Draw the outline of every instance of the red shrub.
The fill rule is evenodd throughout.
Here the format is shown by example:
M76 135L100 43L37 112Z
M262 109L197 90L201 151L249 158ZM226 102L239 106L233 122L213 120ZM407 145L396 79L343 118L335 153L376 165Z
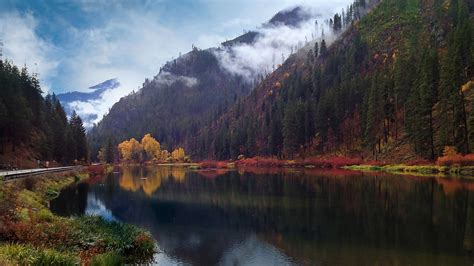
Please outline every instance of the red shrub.
M285 161L279 160L275 158L274 158L252 157L254 158L249 158L237 161L235 164L240 167L281 167L285 165Z
M228 168L228 162L224 161L204 161L200 163L201 170L202 169L224 169Z
M200 167L203 169L217 168L217 162L215 161L204 161L200 163Z
M443 156L438 158L437 163L440 166L474 166L474 154L469 154L465 155L455 154L456 155L451 155Z
M92 175L104 175L105 173L105 167L102 165L90 165L88 168L89 173Z
M70 243L71 241L70 225L66 222L57 222L53 223L45 222L38 222L34 220L26 222L20 221L11 221L6 223L5 226L9 228L9 233L8 237L12 240L25 243L29 243L35 246L40 246L47 245L51 247L56 247Z

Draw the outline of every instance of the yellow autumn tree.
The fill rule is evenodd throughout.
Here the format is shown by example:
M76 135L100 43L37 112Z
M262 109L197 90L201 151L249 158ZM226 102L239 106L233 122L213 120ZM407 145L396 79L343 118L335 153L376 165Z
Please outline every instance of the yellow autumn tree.
M118 145L118 149L120 154L122 158L122 159L127 160L131 160L132 156L132 147L130 141L126 140L124 141Z
M134 138L132 138L132 139L124 141L118 145L118 149L120 153L120 154L124 160L141 160L141 154L143 149L141 144Z
M98 153L97 157L101 163L106 162L106 150L105 148L101 148Z
M162 150L160 153L160 157L157 159L161 160L166 161L169 159L170 155L168 151L169 150Z
M161 147L159 142L149 134L147 134L141 139L141 144L148 157L154 159L160 159L161 155Z
M184 149L181 147L180 147L176 149L171 153L171 156L174 160L179 161L184 161L185 153Z
M143 149L142 145L134 138L131 138L129 142L131 143L132 151L132 159L137 161L141 161L142 158L141 157Z

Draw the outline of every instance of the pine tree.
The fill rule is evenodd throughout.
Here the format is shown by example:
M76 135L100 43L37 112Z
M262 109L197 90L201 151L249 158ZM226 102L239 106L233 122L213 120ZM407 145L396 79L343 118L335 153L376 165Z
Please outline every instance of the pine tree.
M367 102L367 109L365 135L365 141L366 145L372 149L376 159L378 158L377 144L380 151L380 128L383 112L382 101L379 88L379 76L378 74L372 79L372 83L369 90Z
M326 41L324 39L321 41L320 54L321 56L325 56L327 51Z
M314 51L314 55L316 60L317 59L319 55L319 46L318 42L315 42Z
M419 143L418 147L420 148L419 152L424 156L431 159L435 158L434 136L433 119L433 108L437 100L437 92L439 72L438 67L438 59L436 50L433 49L424 56L423 62L421 67L420 80L418 88L419 92L419 102L417 103L418 109L417 119L416 123L419 123L419 132L417 132L417 140Z

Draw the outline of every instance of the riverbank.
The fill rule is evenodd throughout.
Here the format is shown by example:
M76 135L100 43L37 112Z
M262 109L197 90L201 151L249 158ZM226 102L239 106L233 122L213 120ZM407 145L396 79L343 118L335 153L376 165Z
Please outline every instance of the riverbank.
M244 158L240 160L232 161L215 161L209 160L192 163L156 163L134 164L121 164L124 165L152 165L176 167L181 167L196 170L227 170L243 168L292 168L321 169L343 169L356 171L375 172L385 172L395 174L413 175L422 176L459 176L465 178L474 178L474 154L466 155L452 155L441 157L435 162L431 162L424 160L417 160L404 163L400 163L377 161L365 161L360 158L355 158L338 156L332 157L315 157L303 159L291 160L284 160L275 158L261 157Z
M48 209L50 200L58 196L61 189L65 187L88 178L88 174L84 173L71 172L66 174L50 174L42 177L26 178L9 182L0 182L0 265L65 265L90 264L104 265L126 263L145 263L151 261L154 253L154 242L150 234L144 230L132 225L106 221L98 217L84 217L66 218L55 215Z
M197 169L227 169L251 167L286 168L332 169L342 169L358 171L375 172L385 172L395 174L415 175L424 176L459 176L467 178L474 177L474 160L472 155L461 156L461 155L450 156L440 157L436 163L432 163L423 160L410 162L403 164L391 164L379 161L364 161L358 158L338 157L327 157L329 158L318 157L299 160L281 160L273 158L255 157L232 162L220 161L205 161L192 166Z
M354 165L341 167L344 169L357 171L372 172L385 172L395 174L407 175L426 176L454 177L470 178L474 179L474 166L449 166L427 165L415 165L413 166L401 164L395 165Z

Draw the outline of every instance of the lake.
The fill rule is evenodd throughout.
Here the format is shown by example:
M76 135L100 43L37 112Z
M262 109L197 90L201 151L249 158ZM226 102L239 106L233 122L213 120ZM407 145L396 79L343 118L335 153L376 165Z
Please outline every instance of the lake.
M51 204L51 211L64 216L88 214L139 225L150 231L156 240L158 252L154 262L159 265L474 265L474 183L458 179L400 176L335 170L329 171L305 169L298 170L260 169L199 171L173 167L123 167L104 177L94 177L85 182L65 189Z

